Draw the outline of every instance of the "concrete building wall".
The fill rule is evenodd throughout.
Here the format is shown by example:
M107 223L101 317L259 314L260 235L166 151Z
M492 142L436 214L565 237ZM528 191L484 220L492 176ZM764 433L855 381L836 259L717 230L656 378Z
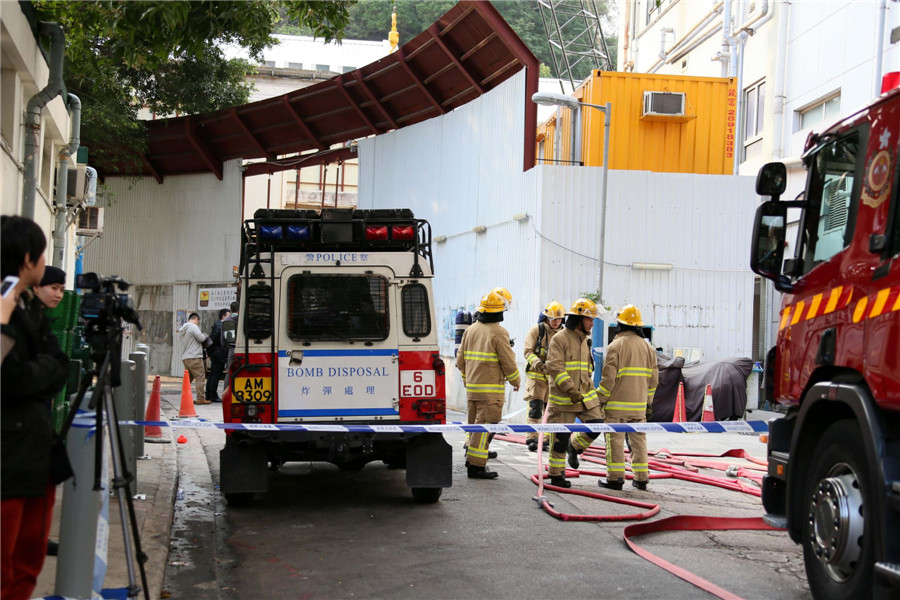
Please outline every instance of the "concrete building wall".
M25 114L29 100L48 84L50 68L19 2L0 2L0 102L0 195L0 212L5 215L22 215L25 161ZM33 133L37 136L36 171L38 188L35 196L34 215L27 215L40 225L47 238L46 264L51 264L54 250L52 236L55 220L53 205L54 201L56 169L60 149L68 143L70 119L63 97L57 96L41 109L40 128ZM66 236L66 259L61 268L72 274L74 263L74 227L69 227ZM74 161L70 161L70 169L75 167Z
M434 290L443 355L452 364L454 317L459 310L474 310L481 296L497 285L509 288L515 300L503 323L517 343L514 348L523 368L522 344L541 307L554 298L567 305L583 293L597 291L599 202L602 185L602 168L542 166L521 172L522 127L524 72L475 101L440 118L360 142L360 206L364 208L411 207L418 217L429 219L436 237ZM745 262L756 201L752 178L631 171L610 171L603 299L612 308L633 302L644 308L646 320L658 326L656 344L666 348L699 347L705 359L751 354L753 278ZM462 409L466 404L459 374L451 368L448 386L450 404ZM510 391L504 412L514 420L524 421L522 394ZM671 264L671 271L650 271L633 268L637 262Z
M152 177L133 181L127 178L108 178L107 183L112 201L104 210L104 234L85 249L84 270L97 272L101 276L117 275L132 283L131 297L141 317L144 330L128 329L124 344L125 353L136 343L147 343L151 348L151 373L181 375L182 338L174 333L189 312L197 311L201 316L201 330L208 332L217 316L217 309L204 309L198 302L199 287L234 287L232 267L238 265L240 253L241 172L239 159L225 162L222 182L211 174L169 176L159 185Z

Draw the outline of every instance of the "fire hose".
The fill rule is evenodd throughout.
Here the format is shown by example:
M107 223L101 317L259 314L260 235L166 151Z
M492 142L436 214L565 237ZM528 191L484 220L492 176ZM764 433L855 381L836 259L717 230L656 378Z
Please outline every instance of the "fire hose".
M562 521L601 522L642 521L659 514L660 504L635 500L572 488L564 488L544 483L544 479L549 477L543 464L543 431L539 436L537 454L539 473L531 476L531 481L538 486L538 494L533 498L546 513ZM760 488L736 479L743 477L761 484L760 470L767 462L750 456L744 449L732 449L718 455L702 453L676 453L663 449L653 454L654 458L648 460L650 469L657 472L650 473L649 479L671 478L718 487L760 497ZM778 531L759 518L739 518L679 515L649 522L632 524L625 527L623 533L625 544L638 556L662 568L685 581L723 600L742 600L738 596L683 568L673 564L641 547L633 539L646 534L672 531L747 530ZM637 508L643 510L630 514L599 514L589 515L565 513L556 510L544 494L544 488L560 493L587 497ZM581 455L582 461L605 465L605 449L588 447ZM607 472L582 469L565 469L566 478L576 478L582 475L605 477ZM705 458L744 458L755 464L750 466L723 465ZM699 473L699 468L723 470L733 480ZM497 440L525 444L524 438L520 436L496 435ZM546 424L547 415L546 410L541 421Z

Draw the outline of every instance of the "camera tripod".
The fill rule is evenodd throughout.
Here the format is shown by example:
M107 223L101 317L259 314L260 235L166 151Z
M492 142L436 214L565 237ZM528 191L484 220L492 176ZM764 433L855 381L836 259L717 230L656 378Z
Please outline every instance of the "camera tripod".
M91 357L97 367L83 380L60 434L64 439L71 426L92 382L97 378L88 403L88 410L96 410L96 423L94 477L93 491L103 490L103 480L106 475L103 468L103 437L104 426L108 430L114 475L112 483L117 495L128 575L127 598L136 598L142 588L145 600L150 600L144 564L149 557L142 551L131 488L135 476L127 471L124 448L118 425L118 419L111 389L121 385L121 361L122 327L120 317L115 315L102 315L95 319L88 320L85 330L85 335L91 347ZM141 579L141 588L136 583L131 541L132 536Z

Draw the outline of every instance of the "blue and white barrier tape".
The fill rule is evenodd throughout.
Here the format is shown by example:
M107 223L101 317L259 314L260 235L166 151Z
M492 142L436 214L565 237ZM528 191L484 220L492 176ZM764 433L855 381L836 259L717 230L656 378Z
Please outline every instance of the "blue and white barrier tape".
M120 425L170 427L174 429L223 429L261 431L291 431L369 433L447 433L451 432L508 434L533 432L554 433L577 432L594 433L652 433L657 432L680 433L768 433L768 424L764 421L740 421L661 423L618 423L614 424L598 423L546 424L463 424L428 425L367 425L301 424L222 423L195 419L182 419L175 421L140 421L132 420L120 421Z

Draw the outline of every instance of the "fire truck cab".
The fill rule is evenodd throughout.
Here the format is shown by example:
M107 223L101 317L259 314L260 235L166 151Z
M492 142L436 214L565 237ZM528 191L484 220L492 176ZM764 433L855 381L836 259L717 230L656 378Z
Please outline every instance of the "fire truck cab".
M900 167L900 89L888 90L868 106L808 140L803 159L808 172L805 191L793 201L779 200L785 189L786 169L782 163L769 163L758 172L757 194L772 197L758 207L752 240L751 269L771 281L783 295L776 344L766 360L767 393L779 403L786 416L769 422L768 473L763 482L762 499L769 523L786 528L794 542L802 544L807 576L814 598L897 598L900 593L900 452ZM798 233L793 256L784 261L789 209L799 213Z
M242 232L240 307L235 353L223 406L225 422L242 424L242 428L227 431L226 445L220 454L221 489L230 505L245 503L268 488L268 473L289 461L325 461L349 471L359 470L372 461L381 460L391 468L406 468L406 482L419 502L435 502L451 483L451 449L441 434L387 427L376 433L345 429L355 425L432 425L445 423L445 368L439 353L431 281L433 274L430 225L407 209L375 210L325 209L321 211L260 209L245 223Z

